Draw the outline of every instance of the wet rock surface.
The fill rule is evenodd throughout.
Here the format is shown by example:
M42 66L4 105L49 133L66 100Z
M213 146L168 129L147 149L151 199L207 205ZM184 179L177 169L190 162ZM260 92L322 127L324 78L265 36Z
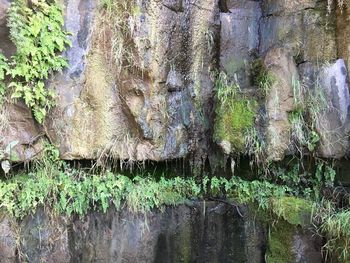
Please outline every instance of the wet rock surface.
M337 60L334 64L323 68L320 74L320 84L325 91L326 100L331 102L326 109L322 112L317 125L318 132L321 136L321 143L319 148L319 152L321 156L329 158L339 158L347 154L349 146L350 118L350 101L348 81L349 80L344 60Z
M0 244L0 262L7 262L55 262L175 262L264 262L266 230L263 224L255 220L252 212L243 207L240 208L245 217L240 216L235 208L222 203L208 202L197 202L186 205L182 205L143 215L132 214L125 209L120 212L116 212L111 208L106 214L98 213L91 213L85 217L68 220L61 217L56 217L47 212L40 210L18 223L14 222L10 224L10 220L6 216L0 221L0 225L2 238Z

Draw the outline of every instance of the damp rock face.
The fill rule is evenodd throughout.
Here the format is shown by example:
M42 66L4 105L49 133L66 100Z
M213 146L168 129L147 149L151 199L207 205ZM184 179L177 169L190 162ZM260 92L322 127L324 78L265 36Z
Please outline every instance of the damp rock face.
M42 145L44 134L36 123L30 111L23 102L19 101L11 103L2 103L0 106L0 150L5 151L4 158L14 161L25 161L33 159L39 154L42 149ZM10 5L10 1L2 0L0 2L0 52L8 58L15 53L15 48L10 40L9 33L9 29L7 26L7 12Z
M49 212L39 208L34 214L16 222L7 216L2 216L0 223L0 261L8 263L17 262L58 262L62 263L75 262L123 262L127 263L138 262L153 263L162 262L184 262L188 263L201 262L239 263L243 262L262 263L267 259L276 260L271 262L300 262L307 262L314 263L322 261L321 252L322 242L313 236L307 227L292 225L281 219L272 224L269 231L265 221L257 215L253 209L246 206L237 207L221 203L197 201L174 207L166 207L161 211L154 211L143 214L134 214L125 208L118 212L110 208L106 213L92 212L82 218L74 217L68 219L61 216L56 216Z
M90 213L86 217L67 220L61 217L54 217L40 209L33 215L27 217L18 223L9 224L9 219L5 217L0 222L1 233L0 248L1 262L17 262L21 260L25 262L136 262L255 262L264 262L266 229L259 221L255 221L252 213L244 207L240 208L245 217L240 216L235 208L227 205L213 202L196 202L191 204L165 208L164 211L156 211L141 215L131 213L125 209L120 212L111 209L106 214L100 213Z
M339 56L339 57L344 59L345 60L347 69L350 69L350 44L347 36L349 35L350 31L350 0L345 0L342 8L337 10L336 20L337 36L338 42L337 40L337 45Z
M350 118L350 101L348 81L349 80L344 60L337 60L336 63L322 69L320 75L320 85L324 88L326 99L331 102L326 109L322 111L317 124L317 128L321 136L321 144L319 148L319 152L321 156L331 158L338 158L344 156L348 151L349 146Z

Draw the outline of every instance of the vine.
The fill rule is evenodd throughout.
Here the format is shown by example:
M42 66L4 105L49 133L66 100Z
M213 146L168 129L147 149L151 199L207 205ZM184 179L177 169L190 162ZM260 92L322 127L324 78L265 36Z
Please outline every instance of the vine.
M36 120L40 123L42 123L48 111L54 104L54 100L55 96L54 92L45 88L45 81L51 73L61 70L68 65L66 59L57 53L63 52L70 43L67 32L63 30L64 21L62 11L56 1L50 2L45 0L33 1L31 7L29 7L26 0L15 0L11 5L9 12L8 25L10 29L10 37L16 47L16 52L8 62L3 55L0 54L0 98L5 96L8 90L11 94L11 98L16 99L23 99L25 103L32 111Z

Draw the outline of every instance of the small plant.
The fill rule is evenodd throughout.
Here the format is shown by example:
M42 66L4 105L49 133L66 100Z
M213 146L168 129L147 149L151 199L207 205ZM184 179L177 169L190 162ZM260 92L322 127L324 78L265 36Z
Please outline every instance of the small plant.
M244 134L245 144L246 153L248 156L252 156L254 158L254 162L252 164L251 162L251 167L254 163L257 165L261 165L265 162L264 158L265 154L266 144L264 140L256 128L257 127L253 127L246 129L246 130Z
M216 95L217 99L220 104L219 106L223 107L225 106L227 101L230 99L234 98L240 92L240 88L238 84L233 82L234 83L229 83L227 76L224 72L221 72L216 74L215 78L215 87Z
M7 63L7 59L0 53L0 106L1 106L3 99L5 95L6 89L5 78L9 71L9 67Z
M270 92L271 88L277 80L273 73L269 72L266 68L261 59L258 59L253 62L251 66L252 81L255 86L259 88L259 89L265 96Z

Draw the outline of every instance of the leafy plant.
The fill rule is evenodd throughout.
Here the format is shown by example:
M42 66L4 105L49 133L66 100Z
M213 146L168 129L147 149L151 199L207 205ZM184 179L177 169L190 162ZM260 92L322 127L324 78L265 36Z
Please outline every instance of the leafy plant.
M48 111L54 104L54 92L46 89L44 81L48 78L51 73L62 69L68 65L66 59L57 54L64 51L66 47L70 42L67 37L68 33L63 30L64 21L61 9L56 2L38 1L32 2L33 8L28 8L27 1L21 0L14 0L10 6L8 25L10 29L11 38L16 47L16 52L9 62L1 54L0 59L0 96L4 96L6 91L4 82L5 78L5 74L11 76L8 88L12 89L12 98L19 98L23 99L26 105L30 107L37 121L42 123Z
M7 59L0 53L0 107L2 103L2 101L6 91L5 78L9 71L9 67L7 63Z

